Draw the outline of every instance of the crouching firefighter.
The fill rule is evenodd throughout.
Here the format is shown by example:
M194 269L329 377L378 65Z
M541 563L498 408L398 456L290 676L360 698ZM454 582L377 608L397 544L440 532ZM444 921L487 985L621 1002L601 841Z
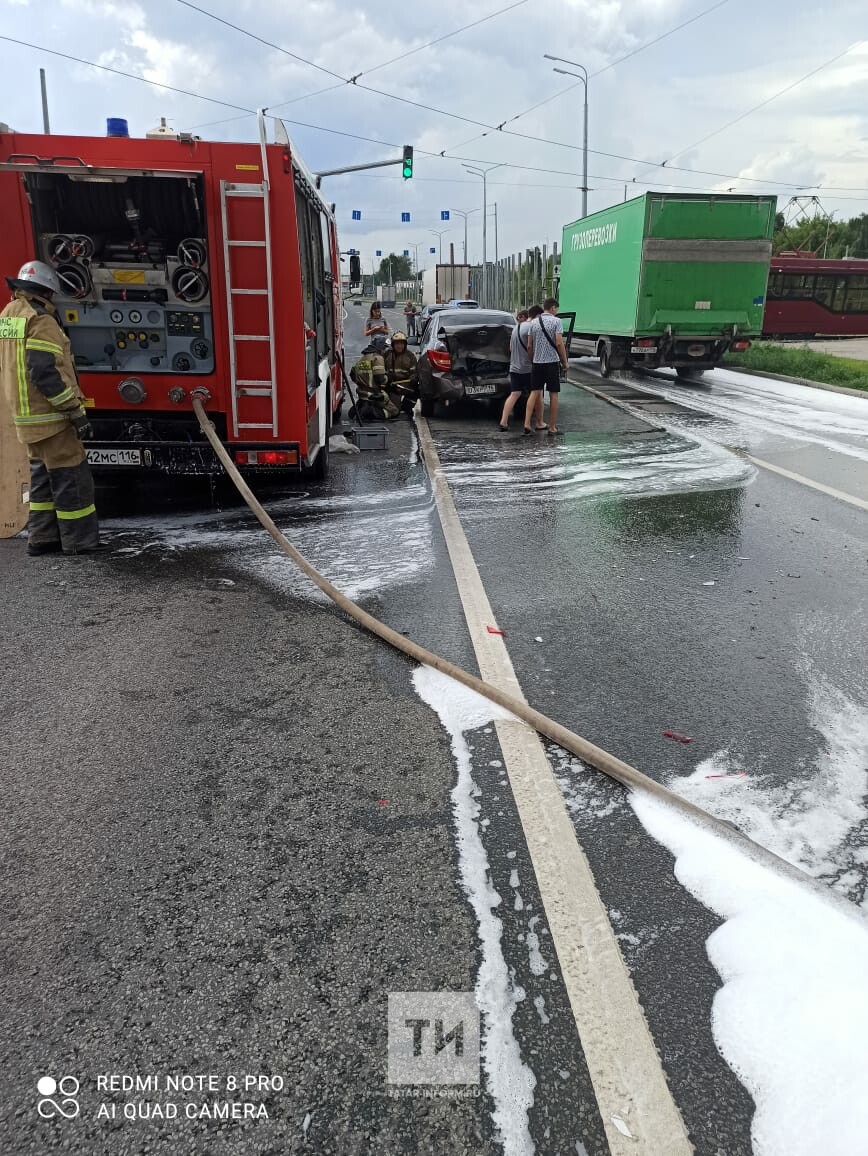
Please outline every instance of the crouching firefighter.
M19 441L27 447L31 472L28 554L37 555L62 551L67 554L89 553L99 548L98 522L94 502L94 484L81 438L91 434L67 336L58 321L52 296L61 289L57 273L43 262L31 261L22 266L16 278L6 278L14 298L0 313L0 383L12 413Z
M395 332L392 337L391 347L384 355L384 365L388 380L386 390L391 400L400 412L412 413L418 395L417 386L417 358L408 348L406 335L401 332Z
M399 410L387 394L388 378L382 354L369 347L351 369L350 376L357 386L359 416L362 421L368 420L381 421L387 418L397 417ZM350 417L356 416L351 409Z

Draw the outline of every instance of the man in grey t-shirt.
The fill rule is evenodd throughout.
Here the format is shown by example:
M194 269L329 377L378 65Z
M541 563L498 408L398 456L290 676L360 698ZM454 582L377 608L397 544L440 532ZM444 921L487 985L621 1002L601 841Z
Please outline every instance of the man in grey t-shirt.
M511 336L510 347L510 372L511 392L505 401L499 424L500 431L506 432L511 414L519 398L530 393L531 387L531 362L528 350L528 339L531 322L541 311L540 306L534 306L529 310L519 310L516 315L517 323Z

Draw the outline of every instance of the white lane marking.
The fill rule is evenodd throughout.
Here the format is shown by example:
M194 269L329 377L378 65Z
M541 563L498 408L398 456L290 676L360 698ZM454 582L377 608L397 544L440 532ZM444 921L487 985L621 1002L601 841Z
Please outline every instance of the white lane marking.
M747 453L743 453L739 455L755 465L781 475L843 501L864 509L868 509L868 501L826 485ZM568 378L570 383L623 410L653 428L660 429L679 437L685 437L685 431L672 426L663 425L651 420L642 411L619 398L613 397L585 383ZM663 395L632 381L636 388L650 396L668 400ZM700 407L691 406L685 403L685 408L704 413L711 412Z
M587 860L579 842L539 736L528 725L514 720L495 722L507 770L612 1156L687 1156L694 1151L668 1086L659 1056ZM417 417L420 442L470 634L483 679L525 701L503 638L487 632L496 621L449 490L426 419ZM632 1137L628 1140L612 1119L629 1120Z
M863 509L868 510L868 500L846 493L804 476L748 454L746 456L753 464L815 489L825 494Z

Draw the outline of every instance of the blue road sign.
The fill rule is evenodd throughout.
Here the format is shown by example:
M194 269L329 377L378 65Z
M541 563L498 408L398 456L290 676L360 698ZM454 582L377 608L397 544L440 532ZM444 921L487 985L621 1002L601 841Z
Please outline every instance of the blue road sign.
M361 220L361 210L352 210L352 220Z
M375 254L377 257L381 257L382 255L382 250L377 250L376 249Z
M402 223L405 222L410 222L411 217L409 212L401 212L401 219Z
M437 252L436 247L430 247L429 249L429 253L433 255Z
M409 250L405 249L404 251L403 249L403 256L405 257L409 257Z
M443 210L440 214L441 221L446 221L450 220L450 210Z

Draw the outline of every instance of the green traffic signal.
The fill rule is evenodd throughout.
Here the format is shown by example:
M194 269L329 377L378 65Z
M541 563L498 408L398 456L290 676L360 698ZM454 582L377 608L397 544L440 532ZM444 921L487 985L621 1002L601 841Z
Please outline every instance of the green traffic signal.
M410 179L413 175L413 146L404 146L403 151L402 175L404 179Z

